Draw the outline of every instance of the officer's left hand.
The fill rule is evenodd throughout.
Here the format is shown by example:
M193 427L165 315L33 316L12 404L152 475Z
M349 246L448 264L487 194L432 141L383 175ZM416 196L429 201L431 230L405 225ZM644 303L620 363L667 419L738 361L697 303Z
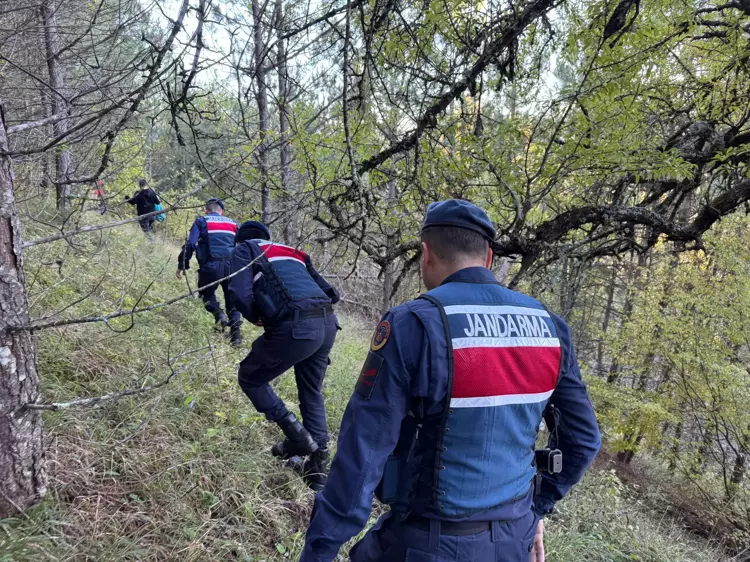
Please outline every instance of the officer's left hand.
M179 268L176 272L176 276L178 280L182 280L182 275L184 271L185 270L181 270Z
M540 519L538 523L536 533L534 538L531 562L545 562L545 555L543 539L544 533L544 522Z

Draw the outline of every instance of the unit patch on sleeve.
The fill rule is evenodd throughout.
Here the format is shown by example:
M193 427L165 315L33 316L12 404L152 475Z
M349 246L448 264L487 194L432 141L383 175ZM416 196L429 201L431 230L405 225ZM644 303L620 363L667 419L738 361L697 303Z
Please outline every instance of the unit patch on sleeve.
M355 392L364 398L369 400L375 387L378 375L385 361L382 357L372 352L369 352L361 372L355 388Z
M371 341L371 351L377 351L383 348L387 342L390 335L391 327L390 323L384 319L377 325Z

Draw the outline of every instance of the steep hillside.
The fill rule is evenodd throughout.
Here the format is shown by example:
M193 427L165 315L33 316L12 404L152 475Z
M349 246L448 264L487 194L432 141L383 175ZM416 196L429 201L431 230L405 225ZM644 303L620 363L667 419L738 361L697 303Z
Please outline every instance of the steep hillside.
M170 380L160 388L85 408L75 407L46 412L50 485L46 501L22 518L0 521L0 561L87 560L218 560L269 561L297 559L314 496L292 472L275 462L267 451L280 432L256 413L236 384L236 367L258 329L243 326L246 343L243 350L233 350L212 327L212 320L195 297L150 312L109 320L46 328L37 332L37 348L45 402L60 403L132 389L138 390ZM135 226L126 227L27 250L26 270L34 317L55 321L150 306L187 292L188 286L174 278L177 249L161 232L149 243ZM640 506L612 472L602 471L591 474L548 524L548 559L552 561L679 561L714 562L725 559L709 545L692 540L667 520L656 519ZM368 344L369 328L350 317L344 317L325 385L331 428L337 428ZM287 403L298 409L294 379L284 375L277 384Z

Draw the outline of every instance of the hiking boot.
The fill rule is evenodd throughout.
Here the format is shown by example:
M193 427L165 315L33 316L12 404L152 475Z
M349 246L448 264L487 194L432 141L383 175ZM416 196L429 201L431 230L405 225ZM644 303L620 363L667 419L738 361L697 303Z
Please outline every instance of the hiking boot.
M286 416L277 422L287 438L273 445L272 450L272 455L283 460L287 460L295 456L306 456L311 454L318 450L318 445L309 433L296 418L293 413L288 413Z
M328 448L319 448L316 452L312 453L309 458L305 461L302 472L303 479L310 489L316 492L322 490L327 480L328 473L329 453Z
M304 457L295 456L286 461L285 466L289 469L295 472L298 476L303 477L304 466L306 461Z
M214 330L218 332L224 333L225 330L229 323L225 313L221 310L214 313L215 323Z
M232 326L230 329L229 340L231 346L235 347L239 347L243 344L243 340L239 326Z

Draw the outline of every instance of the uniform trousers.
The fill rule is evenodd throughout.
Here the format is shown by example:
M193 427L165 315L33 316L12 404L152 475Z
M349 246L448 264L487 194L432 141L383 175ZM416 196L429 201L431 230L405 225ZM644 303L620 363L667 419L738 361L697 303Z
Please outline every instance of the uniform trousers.
M269 383L289 369L294 368L303 425L322 449L327 447L329 438L324 400L321 390L324 377L329 363L329 354L334 344L338 326L336 316L332 313L310 318L300 318L298 313L292 313L291 317L272 326L265 326L264 334L253 342L251 352L240 364L238 378L240 386L258 411L264 414L269 421L277 422L288 414L286 405L271 387Z
M489 522L487 530L462 536L449 535L441 533L440 522L436 520L431 521L428 529L414 526L408 522L397 522L390 512L381 517L374 527L350 550L350 561L355 562L530 562L538 519L537 515L530 511L527 515L514 520Z

